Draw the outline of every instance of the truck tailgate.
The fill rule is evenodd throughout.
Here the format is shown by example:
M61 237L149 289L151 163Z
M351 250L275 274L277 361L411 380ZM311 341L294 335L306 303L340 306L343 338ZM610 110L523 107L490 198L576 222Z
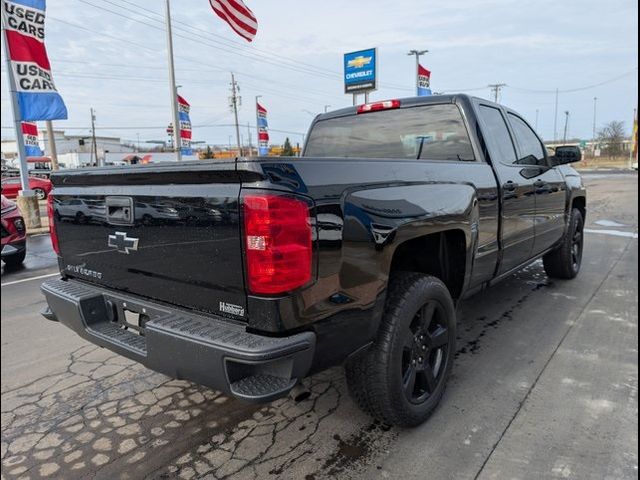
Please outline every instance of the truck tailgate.
M56 231L60 246L61 270L67 276L163 302L243 319L246 308L239 220L239 195L242 178L235 170L235 163L199 163L203 165L177 164L62 172L52 175L54 186L52 205Z

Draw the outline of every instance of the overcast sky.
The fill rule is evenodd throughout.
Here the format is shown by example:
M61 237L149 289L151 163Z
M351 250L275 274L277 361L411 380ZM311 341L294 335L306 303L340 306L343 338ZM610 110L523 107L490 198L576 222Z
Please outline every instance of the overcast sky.
M466 92L489 98L488 83L507 83L500 100L535 123L538 109L538 130L545 139L554 139L554 89L560 88L558 132L562 133L564 110L570 111L569 136L591 138L594 97L598 97L598 125L613 120L623 120L630 131L634 109L637 105L638 5L636 0L591 1L453 0L351 1L245 0L260 21L256 40L249 45L213 14L207 0L173 0L176 73L181 93L192 104L193 139L218 144L228 144L233 116L228 106L230 71L236 72L243 102L239 115L246 136L246 122L255 123L254 97L259 94L268 111L273 143L281 143L286 135L299 142L303 136L272 131L305 132L312 118L327 105L337 108L351 104L351 98L343 94L341 79L342 53L370 47L379 48L380 87L371 100L412 96L414 89L414 59L406 55L408 49L430 49L422 63L432 71L432 87L435 91ZM89 107L96 108L98 133L119 136L127 140L165 140L170 113L162 0L52 0L48 1L47 46L56 84L69 109L69 120L55 122L55 127L77 134L88 132L90 124ZM13 137L3 56L2 73L2 138Z

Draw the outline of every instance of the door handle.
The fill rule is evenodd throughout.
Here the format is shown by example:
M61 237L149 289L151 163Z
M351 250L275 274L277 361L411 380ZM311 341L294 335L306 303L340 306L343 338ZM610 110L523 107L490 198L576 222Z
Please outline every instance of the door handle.
M544 188L548 186L548 183L542 180L536 180L538 181L534 182L534 186L536 189L540 189Z
M517 189L519 185L516 183L512 181L509 181L503 184L503 189L506 191L513 191Z

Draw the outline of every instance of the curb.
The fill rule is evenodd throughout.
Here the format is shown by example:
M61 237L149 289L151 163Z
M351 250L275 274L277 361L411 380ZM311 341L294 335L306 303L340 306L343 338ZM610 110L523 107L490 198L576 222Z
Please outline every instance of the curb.
M49 228L47 227L39 227L41 228L37 228L29 229L27 230L27 234L28 236L42 234L48 234L49 232Z

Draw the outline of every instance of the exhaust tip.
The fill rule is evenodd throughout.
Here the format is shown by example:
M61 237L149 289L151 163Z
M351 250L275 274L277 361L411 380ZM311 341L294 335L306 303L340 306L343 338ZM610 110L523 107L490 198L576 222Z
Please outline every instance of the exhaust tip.
M312 393L302 384L298 382L292 389L289 394L290 398L296 403L298 403L308 399Z

